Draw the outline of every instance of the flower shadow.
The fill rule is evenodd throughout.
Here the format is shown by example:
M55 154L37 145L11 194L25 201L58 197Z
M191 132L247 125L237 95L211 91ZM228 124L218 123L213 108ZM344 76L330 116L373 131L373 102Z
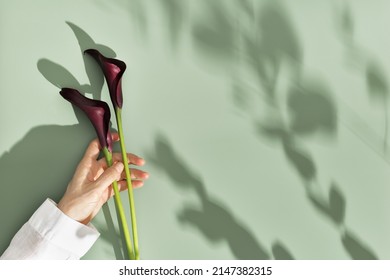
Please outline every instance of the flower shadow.
M89 126L86 121L75 125L64 126L56 125L48 125L36 127L27 132L25 136L8 151L0 156L0 175L2 187L0 191L1 204L0 219L3 225L0 241L0 252L4 251L14 235L17 231L27 220L43 201L48 197L57 202L65 191L67 182L69 182L72 177L77 164L83 154L88 142L94 137L94 130ZM8 210L12 208L12 216Z
M74 107L74 112L77 118L77 124L64 126L58 125L45 125L32 128L21 140L11 147L11 149L0 156L0 178L4 187L0 189L0 201L3 209L13 209L12 216L6 211L0 211L0 221L8 226L2 228L2 232L0 240L0 252L5 250L14 235L44 200L49 197L58 203L66 188L66 184L72 178L74 171L84 152L89 142L96 137L96 133L85 115L78 109ZM92 94L96 98L100 98L101 91L104 81L103 75L92 67L90 58L84 58L85 68L91 85L83 85L64 67L45 58L41 58L37 63L38 71L52 84L57 88L52 91L60 98L59 89L63 87L73 87ZM86 32L72 23L67 22L74 33L82 52L86 47L94 47L112 55L113 51L106 47L96 44ZM113 245L114 253L118 259L123 259L123 255L120 249L124 246L118 243L115 232L109 232L113 223L111 215L106 205L103 209L108 231L102 229L102 237L109 240Z

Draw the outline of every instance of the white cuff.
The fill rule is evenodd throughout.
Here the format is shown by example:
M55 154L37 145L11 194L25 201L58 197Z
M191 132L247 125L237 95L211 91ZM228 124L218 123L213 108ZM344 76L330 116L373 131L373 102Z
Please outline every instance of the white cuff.
M91 224L87 226L76 221L66 215L60 210L56 206L55 202L50 199L47 199L37 210L33 215L28 222L43 238L49 241L58 247L68 251L74 255L82 257L92 246L98 238L100 234Z
M79 259L89 250L100 235L98 231L91 225L86 226L70 218L57 208L55 203L48 198L36 211L26 224L25 223L12 240L9 246L0 259L11 259L15 260L28 259L30 260L35 259L47 260L52 259L62 260L71 259Z

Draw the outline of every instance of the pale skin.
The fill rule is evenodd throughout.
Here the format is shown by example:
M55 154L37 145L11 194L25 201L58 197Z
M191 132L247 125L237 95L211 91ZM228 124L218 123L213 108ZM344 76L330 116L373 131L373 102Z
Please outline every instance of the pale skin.
M120 191L127 190L127 184L125 180L124 167L121 154L117 153L112 154L114 163L111 167L107 168L107 164L104 158L98 159L101 147L98 140L94 139L89 145L75 172L73 177L68 186L64 195L57 206L62 212L71 218L83 224L87 224L94 218L101 208L114 194L111 184L116 180ZM133 188L138 188L143 186L143 181L149 177L148 173L138 169L131 168L132 182ZM141 158L128 152L128 164L141 166L146 162ZM119 134L112 134L113 141L119 141Z

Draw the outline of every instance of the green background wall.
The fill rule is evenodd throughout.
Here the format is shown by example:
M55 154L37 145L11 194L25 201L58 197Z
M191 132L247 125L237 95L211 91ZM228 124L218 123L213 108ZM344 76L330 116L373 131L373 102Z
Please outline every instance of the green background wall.
M47 196L58 202L85 148L95 134L87 119L57 94L62 86L75 87L89 96L109 101L106 85L97 66L81 53L87 48L97 48L105 54L126 61L128 68L123 79L125 135L128 149L148 160L145 168L151 175L144 188L135 192L142 259L357 259L390 259L390 203L388 81L390 77L390 36L388 31L390 3L384 0L366 1L336 1L168 0L8 1L0 0L0 251L4 250L17 230ZM93 221L102 234L85 259L122 259L119 238L112 225L117 224L112 200Z

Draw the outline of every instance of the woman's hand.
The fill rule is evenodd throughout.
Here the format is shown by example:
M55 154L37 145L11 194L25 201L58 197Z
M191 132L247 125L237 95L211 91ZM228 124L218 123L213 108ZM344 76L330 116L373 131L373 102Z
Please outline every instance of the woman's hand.
M116 179L120 191L127 190L127 182L124 180L125 176L123 171L124 167L121 154L113 153L113 159L114 163L111 167L107 168L107 164L104 157L98 160L100 150L99 141L96 139L91 142L86 151L75 172L74 176L70 182L64 195L57 206L63 213L75 220L87 225L96 215L106 201L115 194L114 193L111 185ZM132 181L133 188L137 188L143 186L143 180L148 178L149 174L141 170L135 169L131 169ZM141 158L128 152L128 164L133 164L141 167L145 161ZM113 141L119 141L118 134L112 134Z

